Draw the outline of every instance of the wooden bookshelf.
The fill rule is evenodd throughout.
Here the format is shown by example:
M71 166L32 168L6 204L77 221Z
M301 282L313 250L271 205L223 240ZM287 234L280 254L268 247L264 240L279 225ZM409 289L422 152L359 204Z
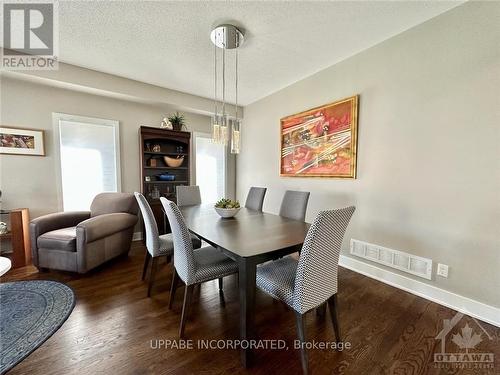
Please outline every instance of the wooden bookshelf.
M176 197L175 190L177 185L190 185L190 175L191 151L190 144L191 134L188 132L169 130L151 127L141 126L139 130L139 136L141 181L142 193L146 198L151 206L161 234L170 232L170 228L165 220L162 207L159 198L154 198L154 192L156 188L160 195L176 202ZM184 156L184 160L181 166L177 167L170 167L165 164L163 157L165 156L173 157L178 156ZM175 181L159 181L156 176L163 173L167 173L175 176ZM160 151L152 151L155 145L160 145ZM157 165L150 165L153 158ZM151 181L145 181L147 177Z

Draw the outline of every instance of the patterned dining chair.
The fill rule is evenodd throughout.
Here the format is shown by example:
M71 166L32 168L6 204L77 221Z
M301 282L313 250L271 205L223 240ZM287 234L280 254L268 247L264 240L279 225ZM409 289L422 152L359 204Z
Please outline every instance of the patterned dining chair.
M349 222L356 208L352 206L346 208L319 212L306 236L299 259L297 260L289 256L257 267L256 283L258 288L275 298L285 303L295 311L298 337L301 343L306 343L304 322L306 313L327 302L329 306L331 318L337 341L341 341L340 331L337 314L337 293L338 265L342 241ZM301 344L301 358L303 373L308 374L308 358L305 346Z
M310 192L298 191L287 190L284 195L281 205L279 215L285 217L295 220L301 221L305 221L305 218Z
M226 256L219 250L211 246L205 246L198 250L194 251L187 226L181 213L177 205L163 197L160 199L169 220L172 231L174 244L174 270L170 296L169 307L171 309L179 279L185 284L185 289L181 320L179 331L179 337L183 339L188 312L191 302L194 286L204 282L222 278L238 272L238 267L236 262Z
M182 206L197 205L201 204L201 197L200 190L199 186L177 186L176 188L177 204L180 208Z
M254 210L258 211L262 211L264 198L267 190L267 188L259 187L251 187L248 193L245 205L245 207Z
M141 193L135 192L134 194L139 206L144 222L146 237L146 249L147 247L141 280L144 280L148 267L150 259L152 259L148 287L147 296L150 297L152 288L154 282L156 271L158 267L159 258L163 256L167 258L167 263L169 263L174 251L174 246L172 237L172 233L168 234L159 235L157 224L152 210L146 198ZM201 242L196 236L191 236L192 244L194 248L201 248Z
M199 205L202 203L201 198L200 190L199 186L176 186L176 193L177 203L178 207L194 205ZM201 240L195 235L191 233L191 237L198 238L200 242L200 247L202 243ZM219 289L222 290L222 278L219 282ZM164 208L163 210L166 214Z

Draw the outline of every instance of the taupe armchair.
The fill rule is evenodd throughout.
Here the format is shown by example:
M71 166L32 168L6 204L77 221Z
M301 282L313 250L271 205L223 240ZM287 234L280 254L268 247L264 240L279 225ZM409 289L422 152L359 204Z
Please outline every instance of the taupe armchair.
M133 194L123 193L101 193L94 198L89 211L67 212L55 213L36 218L30 222L30 233L32 252L32 258L34 265L40 269L52 269L85 273L105 262L129 251L133 235L134 227L138 220L138 206Z

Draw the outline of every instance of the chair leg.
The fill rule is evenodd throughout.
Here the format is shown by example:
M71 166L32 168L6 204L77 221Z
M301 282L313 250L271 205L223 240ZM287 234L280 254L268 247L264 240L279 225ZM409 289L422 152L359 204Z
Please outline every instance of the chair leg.
M341 337L339 324L338 319L338 315L337 311L338 305L337 296L336 294L329 298L328 303L332 322L337 342L341 342L342 341Z
M148 289L147 296L149 297L151 296L151 292L155 277L156 271L158 266L158 262L159 258L157 257L153 257L152 260L150 277L149 278Z
M175 296L176 288L177 290L178 283L180 279L176 270L174 266L173 273L172 281L171 283L170 296L168 308L170 310L172 307Z
M223 278L220 278L218 279L219 291L223 291Z
M148 264L149 266L149 261L151 257L148 251L146 250L145 258L144 263L142 275L141 280L144 280L147 272Z
M305 336L305 314L300 314L302 313L295 312L296 316L296 321L298 338L300 342L301 346L300 351L303 374L306 375L308 374L308 357L307 350L305 346L306 339Z
M181 318L181 322L179 332L179 337L181 340L184 336L185 325L186 323L187 317L191 303L192 296L194 287L194 285L186 285L185 290L183 305L182 313Z
M325 317L326 311L326 302L316 308L316 314L319 318L323 319Z

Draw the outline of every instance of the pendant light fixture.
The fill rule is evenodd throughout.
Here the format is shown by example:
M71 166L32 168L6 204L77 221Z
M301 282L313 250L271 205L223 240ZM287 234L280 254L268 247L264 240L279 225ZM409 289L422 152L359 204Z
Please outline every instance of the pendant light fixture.
M241 122L238 111L238 49L242 44L244 40L244 35L236 26L229 24L224 24L216 27L211 33L211 40L214 45L214 113L212 117L212 138L213 142L225 145L230 144L231 153L238 154L240 150L241 139L240 135ZM228 57L225 53L234 49L234 65L235 109L234 117L228 114L226 108L227 95L226 90L227 63Z

